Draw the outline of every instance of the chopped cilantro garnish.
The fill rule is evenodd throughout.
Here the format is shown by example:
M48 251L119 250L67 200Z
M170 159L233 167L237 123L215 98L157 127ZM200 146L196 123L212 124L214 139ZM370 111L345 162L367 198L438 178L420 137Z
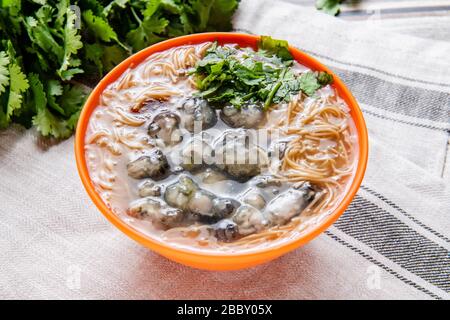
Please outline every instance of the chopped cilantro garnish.
M290 100L293 95L297 94L301 91L309 96L313 95L318 89L332 82L332 76L325 72L316 72L310 71L299 75L292 70L293 59L286 41L272 39L271 37L263 36L259 43L259 50L255 52L247 48L236 48L232 46L221 46L214 44L206 53L203 59L199 61L193 71L199 91L198 95L204 97L210 102L220 105L230 103L238 108L247 103L261 103L265 109L269 108L272 104Z

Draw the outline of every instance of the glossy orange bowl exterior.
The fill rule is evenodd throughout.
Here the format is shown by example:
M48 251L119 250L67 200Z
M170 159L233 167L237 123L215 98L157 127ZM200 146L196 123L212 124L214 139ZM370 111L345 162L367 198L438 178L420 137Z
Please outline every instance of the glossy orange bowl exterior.
M174 38L151 46L131 56L119 64L100 81L88 98L81 113L76 132L75 149L77 166L82 182L93 202L109 221L131 238L167 258L185 265L197 268L212 270L231 270L249 267L272 260L307 243L324 231L341 216L354 197L362 181L366 167L368 156L368 135L362 113L355 99L340 79L325 66L315 59L294 47L290 47L290 51L297 61L313 70L326 71L333 75L334 81L333 85L340 97L344 99L350 108L350 113L355 123L358 137L359 156L356 171L348 191L339 205L333 212L319 223L297 238L270 248L261 249L248 253L210 253L187 250L173 247L169 244L152 238L138 231L123 221L111 211L96 191L89 175L85 157L85 136L90 116L98 104L100 95L107 86L114 81L129 68L136 66L145 60L151 54L182 45L202 43L208 41L218 41L219 44L236 43L244 47L252 47L256 49L259 36L234 33L202 33Z

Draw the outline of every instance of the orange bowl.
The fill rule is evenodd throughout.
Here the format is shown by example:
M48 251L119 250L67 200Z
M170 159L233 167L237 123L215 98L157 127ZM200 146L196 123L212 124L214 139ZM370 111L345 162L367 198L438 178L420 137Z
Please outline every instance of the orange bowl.
M139 64L152 54L182 45L195 44L210 41L218 41L219 44L236 43L243 47L251 47L255 49L260 36L235 33L201 33L174 38L151 46L131 56L119 64L100 81L88 98L81 113L76 132L75 145L75 152L78 171L83 184L92 200L105 217L124 233L141 244L169 259L192 267L211 270L231 270L249 267L272 260L307 243L324 231L341 216L354 197L362 181L366 167L368 156L368 137L366 125L361 111L355 99L341 80L325 66L312 57L294 47L290 47L290 51L297 61L313 70L326 71L333 75L334 81L333 85L340 97L345 100L350 109L350 114L355 123L358 139L359 156L357 160L357 167L351 184L339 205L326 217L298 237L278 245L249 252L239 253L216 253L193 251L173 247L166 243L152 238L133 228L114 214L96 191L89 175L85 157L85 136L91 114L98 104L100 96L104 89L118 78L126 70Z

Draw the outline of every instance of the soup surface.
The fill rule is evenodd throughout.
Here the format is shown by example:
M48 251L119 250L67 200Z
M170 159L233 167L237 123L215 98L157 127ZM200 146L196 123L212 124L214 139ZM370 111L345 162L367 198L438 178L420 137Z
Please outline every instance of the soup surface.
M106 204L124 221L153 239L192 250L211 251L249 251L268 246L273 246L296 237L329 214L340 202L353 176L357 145L355 129L347 106L334 90L325 74L314 72L299 63L267 50L256 51L231 44L219 46L213 42L184 46L153 54L140 64L126 71L102 93L99 104L91 116L86 137L86 159L92 182Z

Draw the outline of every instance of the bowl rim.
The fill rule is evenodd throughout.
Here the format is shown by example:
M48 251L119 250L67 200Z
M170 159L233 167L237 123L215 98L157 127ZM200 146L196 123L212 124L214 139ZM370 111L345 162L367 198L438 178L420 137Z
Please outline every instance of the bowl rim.
M224 32L208 32L177 37L154 44L130 56L119 64L103 77L89 95L82 109L77 126L75 140L75 155L78 172L83 185L91 199L103 215L120 230L139 243L167 257L177 257L182 260L187 255L200 259L208 257L223 261L233 259L237 264L240 258L265 255L271 258L275 258L295 249L310 241L323 232L340 217L353 199L361 184L366 169L368 158L368 133L361 109L352 94L339 77L327 67L311 56L293 46L289 46L290 52L298 62L316 71L326 71L333 76L334 81L332 86L338 91L338 95L346 101L357 130L359 154L357 166L352 181L340 203L332 212L317 223L306 232L290 240L272 246L255 249L247 252L219 252L193 250L174 246L146 235L124 221L112 211L97 192L90 178L85 156L85 136L91 114L97 106L101 94L107 86L116 80L129 68L133 68L145 60L151 54L179 46L191 44L197 44L209 41L217 41L221 44L228 43L235 43L244 46L256 48L260 36L240 33Z

